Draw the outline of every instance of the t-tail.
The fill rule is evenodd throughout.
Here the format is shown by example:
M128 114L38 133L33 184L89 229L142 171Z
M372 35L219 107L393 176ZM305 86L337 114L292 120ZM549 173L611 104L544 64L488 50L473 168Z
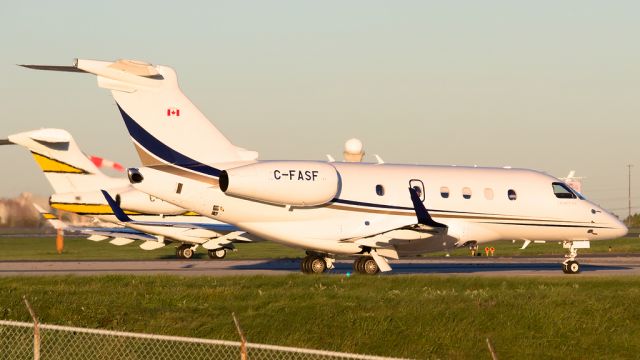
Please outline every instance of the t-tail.
M143 166L163 167L165 171L174 172L194 178L217 181L220 171L216 164L243 163L255 161L258 157L257 153L233 145L199 110L182 92L178 84L176 72L170 67L129 60L120 60L113 62L78 59L72 67L58 66L22 65L29 68L44 70L89 73L96 75L99 87L110 90L131 136Z
M126 179L110 177L101 172L91 160L82 152L73 138L67 131L60 129L41 129L10 135L5 143L20 145L28 149L43 172L56 193L87 192L102 188L111 188L127 186Z

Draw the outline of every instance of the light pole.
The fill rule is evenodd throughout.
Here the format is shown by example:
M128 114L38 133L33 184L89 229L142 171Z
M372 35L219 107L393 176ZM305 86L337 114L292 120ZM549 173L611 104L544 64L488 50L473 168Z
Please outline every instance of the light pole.
M631 168L633 167L632 163L627 165L628 169L628 224L627 224L630 228L631 224L631 215L632 217L631 210Z

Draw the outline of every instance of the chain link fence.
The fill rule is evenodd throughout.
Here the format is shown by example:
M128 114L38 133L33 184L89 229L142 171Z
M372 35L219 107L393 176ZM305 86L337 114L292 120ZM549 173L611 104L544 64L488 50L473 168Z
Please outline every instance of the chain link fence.
M318 360L345 359L378 360L391 358L267 345L246 343L246 355L241 355L241 342L123 332L71 327L54 325L0 320L0 359L20 360L24 359L47 360L59 359L72 360L97 359L122 360L155 359L153 360L174 359L196 360L205 359L249 359L253 360L290 359Z

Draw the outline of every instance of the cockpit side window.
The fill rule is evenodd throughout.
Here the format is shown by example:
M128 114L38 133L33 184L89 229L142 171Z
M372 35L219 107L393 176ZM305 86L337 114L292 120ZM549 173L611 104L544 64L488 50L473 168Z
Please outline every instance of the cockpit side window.
M573 199L577 198L576 194L565 184L560 182L553 182L552 185L553 191L555 196L560 199Z

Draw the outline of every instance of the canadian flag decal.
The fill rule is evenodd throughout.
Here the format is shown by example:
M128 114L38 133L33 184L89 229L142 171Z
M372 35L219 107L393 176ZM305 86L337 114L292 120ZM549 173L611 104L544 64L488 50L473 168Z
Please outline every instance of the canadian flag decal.
M180 109L174 108L168 108L167 111L167 115L168 117L173 116L180 116Z

